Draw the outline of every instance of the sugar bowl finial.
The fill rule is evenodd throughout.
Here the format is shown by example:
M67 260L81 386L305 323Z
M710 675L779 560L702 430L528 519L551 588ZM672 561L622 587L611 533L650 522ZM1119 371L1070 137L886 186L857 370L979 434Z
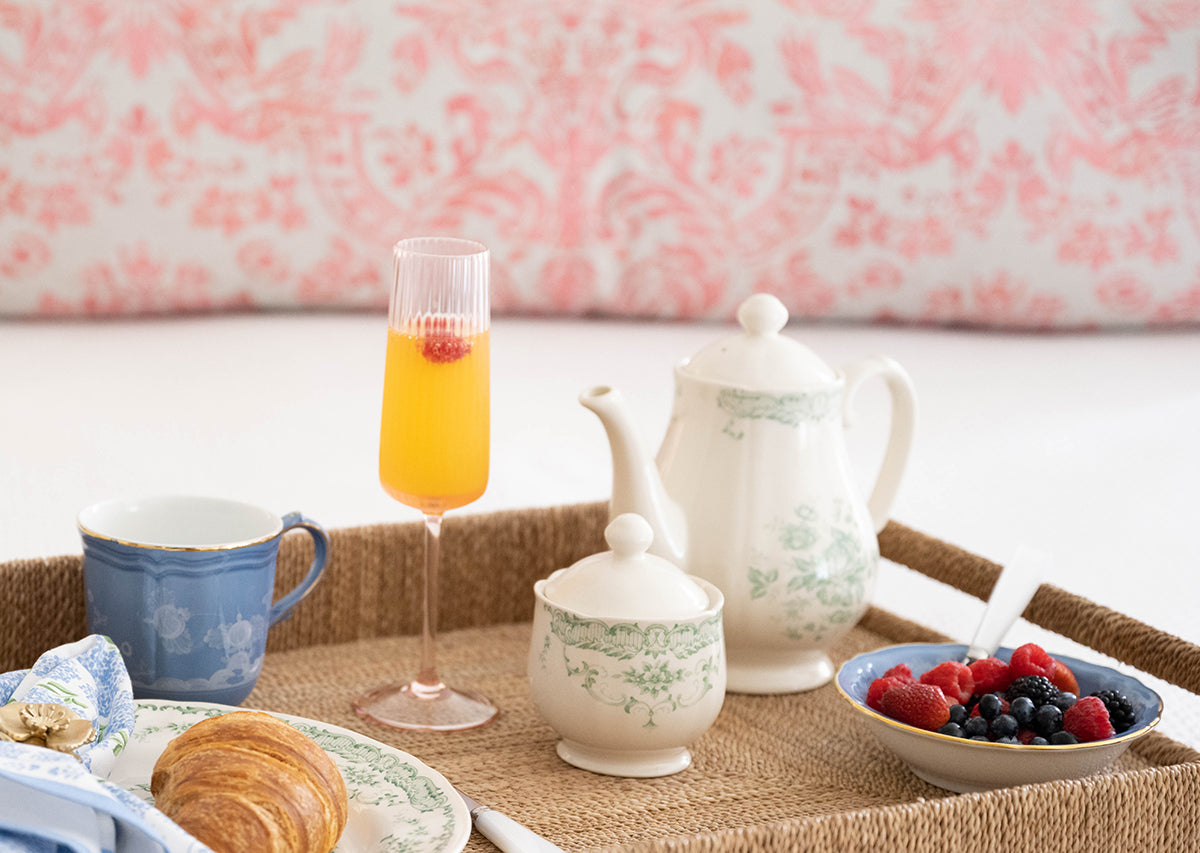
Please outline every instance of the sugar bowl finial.
M653 532L646 520L636 513L624 513L613 519L605 529L605 539L611 550L587 557L547 580L544 593L548 601L590 617L632 619L671 619L692 617L710 607L710 598L698 582L673 563L647 552L653 540Z

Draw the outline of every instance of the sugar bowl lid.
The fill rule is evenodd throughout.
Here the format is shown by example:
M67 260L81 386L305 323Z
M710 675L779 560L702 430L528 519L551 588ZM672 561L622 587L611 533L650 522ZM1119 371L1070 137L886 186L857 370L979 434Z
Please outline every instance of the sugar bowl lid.
M758 391L773 391L799 389L816 384L826 384L836 380L836 373L808 347L781 333L789 318L787 309L777 297L766 293L757 293L744 300L736 312L742 331L717 340L704 347L678 369L686 376Z
M708 595L701 586L676 565L647 551L654 537L649 522L635 512L617 515L605 530L605 538L611 550L586 557L551 576L542 589L543 596L552 603L594 618L647 619L670 619L693 617L710 607Z

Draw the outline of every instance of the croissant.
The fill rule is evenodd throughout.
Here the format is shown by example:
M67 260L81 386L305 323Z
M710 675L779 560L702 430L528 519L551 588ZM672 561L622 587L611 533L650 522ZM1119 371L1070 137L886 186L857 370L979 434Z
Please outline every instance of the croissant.
M219 853L328 853L336 844L347 822L348 804L344 780L331 758L312 740L271 714L249 711L236 711L199 722L168 743L153 767L151 789L157 807L190 834Z

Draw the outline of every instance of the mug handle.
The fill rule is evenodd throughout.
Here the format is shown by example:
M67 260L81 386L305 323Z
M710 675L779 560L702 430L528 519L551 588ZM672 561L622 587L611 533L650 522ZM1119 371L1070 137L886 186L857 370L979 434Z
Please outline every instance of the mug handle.
M878 374L884 378L890 392L892 412L890 435L881 467L867 505L876 534L885 526L910 454L916 417L915 391L908 373L894 359L874 354L843 369L845 380L843 411L843 424L849 427L851 420L851 401L861 382Z
M292 609L310 592L323 573L328 559L330 541L327 533L321 525L297 512L292 512L282 517L283 529L280 536L295 528L305 529L312 537L314 544L314 558L307 574L298 586L273 604L269 618L269 627L282 619L290 617Z

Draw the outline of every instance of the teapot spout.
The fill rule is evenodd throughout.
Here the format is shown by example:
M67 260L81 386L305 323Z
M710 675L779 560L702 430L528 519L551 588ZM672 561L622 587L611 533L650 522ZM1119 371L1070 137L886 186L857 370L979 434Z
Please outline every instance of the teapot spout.
M685 518L681 508L667 493L653 459L642 446L633 428L622 396L619 391L608 386L595 386L579 396L580 403L599 417L610 441L613 471L613 484L610 505L610 519L627 512L637 513L649 523L654 535L648 551L685 568L687 531Z

